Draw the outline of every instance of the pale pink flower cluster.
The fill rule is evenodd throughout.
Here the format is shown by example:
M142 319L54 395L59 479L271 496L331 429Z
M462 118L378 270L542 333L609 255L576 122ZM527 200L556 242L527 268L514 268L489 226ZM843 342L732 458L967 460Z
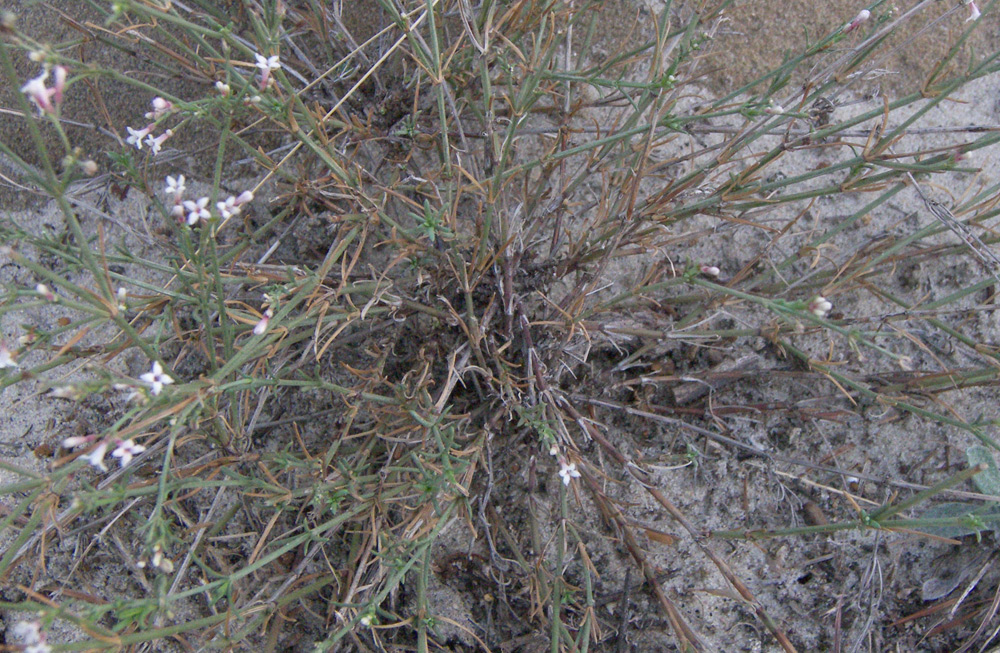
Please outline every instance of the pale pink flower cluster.
M169 374L165 373L160 363L154 360L150 372L141 374L139 378L141 385L134 383L114 384L113 389L122 391L130 389L131 393L127 398L128 401L144 397L136 390L137 386L147 388L149 393L155 396L161 393L164 387L176 382ZM76 391L66 390L72 386L55 387L51 392L52 396L60 398L75 398ZM85 438L69 438L64 443L65 447L70 448L86 444L93 440L95 436L89 436Z
M183 204L183 199L186 188L184 175L178 175L177 177L171 176L166 177L165 193L172 201L171 214L179 220L183 220L185 216L185 210Z
M39 110L39 115L49 114L55 115L63 100L63 94L68 70L63 66L59 65L54 68L55 85L51 89L45 85L49 74L48 67L44 68L41 74L37 77L32 79L20 88L21 92L27 94Z
M138 150L142 149L143 144L147 145L151 150L154 156L158 154L164 142L173 135L172 129L168 129L160 135L154 137L151 132L155 129L156 123L151 123L139 131L127 126L127 130L130 134L126 141Z
M870 18L870 11L866 9L860 11L854 19L844 27L843 32L846 34L851 32L857 29Z
M260 54L255 54L256 63L255 66L262 71L259 82L259 88L263 91L268 87L271 77L271 72L281 68L281 64L278 55L267 57Z
M216 206L222 219L227 219L240 213L242 205L253 200L254 194L250 191L244 191L237 196L230 196L223 202L217 202Z
M169 101L161 97L157 96L151 102L153 110L144 114L144 117L148 120L157 120L173 111L174 105Z
M185 176L179 175L178 177L168 176L166 180L165 193L172 201L171 214L180 221L185 221L190 226L196 225L199 221L206 220L211 217L211 212L208 207L210 200L209 196L196 199L184 200L185 189ZM242 212L242 205L252 200L254 196L251 191L245 191L236 196L230 196L224 201L217 202L216 207L221 217L225 220Z
M832 308L832 303L822 296L818 296L809 302L808 309L815 317L824 318L829 313Z
M153 548L153 554L149 561L152 567L156 568L165 573L170 573L174 570L174 566L171 560L163 555L162 545L156 543ZM145 568L147 564L146 560L141 560L135 564L140 568Z
M107 467L104 464L103 460L108 446L106 442L102 442L98 446L88 453L85 457L92 466L96 467L102 471L107 471ZM74 449L88 444L98 437L95 435L90 435L86 436L73 436L65 438L62 442L62 447L66 449Z
M50 646L45 643L46 638L39 621L21 621L14 625L12 629L12 634L21 641L16 643L20 644L25 648L21 649L16 648L14 649L22 650L26 653L48 653L52 650ZM13 644L16 642L9 642Z
M144 144L150 148L154 156L158 154L164 142L173 135L173 130L167 129L158 136L152 135L157 126L157 121L174 110L174 105L170 102L161 97L156 97L151 102L153 110L145 114L145 118L153 121L141 129L135 129L131 127L126 128L129 134L125 141L140 151Z
M121 467L125 467L140 453L146 450L145 446L135 443L132 439L116 441L116 447L112 452L112 456L119 459ZM109 445L107 441L102 441L93 449L84 456L89 464L101 471L107 472L108 468L104 462ZM66 449L73 449L88 444L98 437L95 435L87 436L74 436L66 438L62 441L62 447Z

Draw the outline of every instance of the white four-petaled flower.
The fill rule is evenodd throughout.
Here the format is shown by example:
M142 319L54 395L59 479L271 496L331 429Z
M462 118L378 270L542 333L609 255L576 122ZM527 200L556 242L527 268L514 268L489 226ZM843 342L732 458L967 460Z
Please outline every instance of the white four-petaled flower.
M280 69L281 67L279 55L274 55L269 57L265 57L260 54L255 54L256 62L255 66L263 71L270 71Z
M162 367L158 361L154 361L150 372L141 375L140 380L150 386L152 395L158 395L162 390L164 386L174 383L174 379L163 371Z
M121 467L125 467L131 462L132 458L146 449L143 445L137 444L131 439L117 442L117 448L112 452L112 456L120 459Z
M175 201L183 196L186 189L185 184L185 175L180 175L176 177L170 176L166 176L166 194L174 196Z
M255 66L261 70L261 76L259 84L259 88L263 90L267 88L270 79L271 71L282 68L277 54L269 57L265 57L260 54L255 54L256 62Z
M173 135L172 129L167 129L164 133L154 138L151 134L147 136L145 142L151 149L154 156L160 152L163 142Z
M207 207L209 201L209 197L203 197L195 201L191 200L185 200L183 204L188 213L187 224L193 226L200 220L209 218L211 214Z
M559 475L561 478L564 485L568 486L573 478L579 478L581 475L575 463L569 462L564 459L560 461L560 468Z

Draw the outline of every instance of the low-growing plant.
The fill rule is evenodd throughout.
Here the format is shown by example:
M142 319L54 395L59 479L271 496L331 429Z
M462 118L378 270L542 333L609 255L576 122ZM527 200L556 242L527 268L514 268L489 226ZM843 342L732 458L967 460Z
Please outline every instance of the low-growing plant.
M726 28L728 1L665 2L603 53L601 3L577 0L377 0L351 14L345 2L124 0L85 4L100 20L74 20L79 37L42 43L7 13L0 32L0 67L30 145L0 139L21 185L48 199L56 225L8 210L0 222L5 267L12 269L0 301L0 388L8 411L26 411L34 459L4 460L0 604L28 650L625 650L637 607L677 650L721 650L732 636L698 617L691 587L702 587L785 651L858 646L876 635L860 607L826 606L838 616L823 635L796 622L749 566L768 538L869 543L876 559L887 539L980 544L997 525L993 421L967 417L996 390L1000 349L989 339L999 265L994 222L1000 187L968 158L1000 141L995 128L921 125L963 91L998 71L1000 51L980 52L969 44L994 4L951 3L938 22L969 20L920 86L894 98L871 89L886 55L905 48L912 23L940 3L920 1L902 10L878 0L730 93L711 92L712 49ZM968 468L943 463L919 482L861 447L892 451L902 423L915 440L946 431L968 452ZM84 125L69 110L71 98L127 91L150 108L126 125ZM792 487L825 503L830 520L749 505ZM932 633L941 638L987 642L995 609L977 602L965 618L982 626ZM95 63L84 44L136 57L143 72ZM921 456L937 460L938 439L921 440ZM23 78L15 64L30 60L37 74Z

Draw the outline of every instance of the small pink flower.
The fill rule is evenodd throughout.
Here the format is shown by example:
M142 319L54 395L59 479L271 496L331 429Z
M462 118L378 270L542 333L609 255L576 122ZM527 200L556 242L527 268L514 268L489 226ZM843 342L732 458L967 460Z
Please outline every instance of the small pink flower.
M255 54L256 62L255 66L261 70L261 77L259 83L259 87L262 91L266 89L270 80L271 71L282 68L277 54L270 57L265 57L260 54Z
M256 335L260 335L266 332L268 327L269 321L273 314L273 310L269 308L264 312L263 316L254 327L253 332Z
M209 197L202 197L196 201L190 200L185 200L183 204L188 213L187 222L188 226L193 226L200 220L211 218L211 214L207 207L209 201Z
M978 20L981 16L981 12L976 4L975 0L964 0L963 4L969 6L971 14L966 20L965 22L974 21Z
M48 89L45 84L45 80L49 77L47 68L37 77L32 79L20 88L21 92L27 94L35 104L39 111L39 115L55 113L55 107L52 103L52 97L56 93L56 89Z
M112 456L120 459L121 467L126 467L134 457L146 449L143 445L135 444L132 439L117 442L117 448L112 452Z
M85 457L90 464L101 471L107 472L108 470L103 460L105 456L108 446L107 442L102 442L89 453Z
M231 89L229 85L221 81L216 81L215 86L216 90L224 97L228 97L231 93Z
M13 354L4 342L0 341L0 369L10 368L14 368L18 367L18 363L15 360Z
M854 19L844 27L843 32L846 34L853 31L859 27L870 18L870 11L866 9L860 11Z
M58 65L54 67L55 85L51 91L53 101L57 107L62 104L65 85L68 70L63 65Z
M158 361L154 361L150 372L141 375L140 380L150 386L152 395L158 395L162 390L165 385L174 384L174 379L163 371L162 367Z
M822 296L817 296L809 303L808 308L811 313L817 317L822 318L826 316L832 308L832 304L827 299Z
M718 277L720 273L720 269L716 266L702 265L699 268L700 271L704 276L714 278Z
M52 302L56 302L59 298L44 284L38 283L35 288L35 291L40 295L47 301Z
M221 217L227 219L240 213L242 205L252 200L254 196L251 191L244 191L238 196L230 196L223 202L217 202L217 208Z
M51 647L45 643L46 635L42 630L40 621L19 622L10 629L12 635L20 639L23 646L24 653L51 653ZM15 646L19 651L21 649Z
M136 147L136 149L141 150L143 143L143 139L146 138L155 127L155 124L150 124L139 131L127 126L127 130L130 135L126 140L126 142Z
M174 105L164 98L157 96L151 102L153 109L153 111L145 113L144 117L150 120L156 120L174 109Z
M151 149L154 156L159 153L163 143L174 134L171 129L167 129L164 133L154 138L151 134L147 136L145 142Z
M66 449L73 449L88 443L95 438L93 436L73 436L66 438L62 441L61 446Z

